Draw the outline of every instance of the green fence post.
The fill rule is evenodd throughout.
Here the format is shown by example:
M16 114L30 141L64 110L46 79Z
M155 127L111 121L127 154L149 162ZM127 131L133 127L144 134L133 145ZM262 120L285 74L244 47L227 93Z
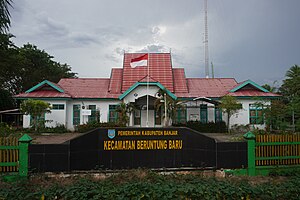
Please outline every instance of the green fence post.
M32 140L32 138L26 134L24 134L19 140L19 148L20 152L19 155L19 175L22 177L27 177L28 175L28 147L29 145Z
M248 152L248 175L250 176L254 176L256 175L255 164L255 135L251 132L250 131L243 135L246 140L247 140Z

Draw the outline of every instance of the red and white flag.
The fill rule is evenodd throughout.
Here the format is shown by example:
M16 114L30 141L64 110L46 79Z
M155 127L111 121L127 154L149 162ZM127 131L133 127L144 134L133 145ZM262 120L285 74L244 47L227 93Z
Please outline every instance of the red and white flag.
M145 54L141 56L136 58L131 59L130 65L133 69L134 68L138 66L147 66L148 62L148 54Z

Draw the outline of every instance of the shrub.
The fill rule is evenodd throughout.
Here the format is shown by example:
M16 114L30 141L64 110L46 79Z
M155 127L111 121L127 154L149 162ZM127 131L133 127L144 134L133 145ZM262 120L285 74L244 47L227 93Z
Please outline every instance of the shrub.
M117 123L113 122L99 122L93 121L95 122L89 122L85 124L79 125L77 126L76 131L80 132L81 133L86 132L92 130L96 128L103 127L126 127L124 126L123 126Z
M245 125L241 125L235 124L231 126L231 133L236 134L244 134L250 131L251 130L250 128L250 124Z
M185 124L173 124L173 126L177 126L175 127L181 126L190 128L200 132L211 133L225 133L227 132L227 128L225 123L224 121L215 123L214 122L202 123L198 121L189 121Z
M10 126L7 124L2 122L1 124L0 122L0 136L4 136L5 137L14 133L14 129Z
M41 129L40 128L40 132L47 133L64 133L69 132L66 127L62 124L56 124L56 126L54 127L45 127Z

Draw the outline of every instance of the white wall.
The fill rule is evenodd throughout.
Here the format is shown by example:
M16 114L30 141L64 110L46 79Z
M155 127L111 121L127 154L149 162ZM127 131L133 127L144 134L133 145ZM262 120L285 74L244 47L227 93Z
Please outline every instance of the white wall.
M66 101L58 100L56 101L46 101L52 105L55 104L63 104L64 106L64 110L51 110L51 113L47 113L45 116L45 120L51 120L51 122L47 122L45 125L47 126L45 127L55 127L57 125L64 125L66 128Z
M23 128L30 128L30 115L23 115Z
M133 102L135 102L135 100L143 96L147 95L147 89L146 85L144 86L139 86L132 91L123 99L124 101L124 103ZM160 88L156 86L149 86L148 94L151 96L155 97L156 93L158 92Z
M193 121L191 120L196 121L200 121L200 108L187 108L187 121Z
M51 104L63 104L64 106L64 110L51 110L51 113L49 113L45 114L45 120L49 120L50 121L45 124L46 127L54 127L58 124L62 124L66 126L66 101L62 100L43 100L46 102ZM23 127L25 128L29 128L30 126L30 115L23 115Z
M249 118L250 113L249 112L249 104L253 104L258 101L247 99L239 99L238 102L241 103L243 108L240 110L230 118L230 124L233 125L235 124L246 125L250 123ZM265 124L261 124L263 125L252 125L256 128L263 129L265 128ZM270 101L269 101L265 103L267 104L265 105L270 105ZM225 119L227 119L226 117Z
M100 122L108 122L109 106L110 105L116 105L121 103L121 101L117 100L83 100L81 101L76 100L72 101L69 101L67 105L67 128L70 130L74 130L75 128L73 124L73 105L80 105L81 110L82 110L82 106L85 106L85 109L88 109L88 105L96 105L96 109L100 111ZM88 116L83 116L80 110L80 124L84 124L88 122Z

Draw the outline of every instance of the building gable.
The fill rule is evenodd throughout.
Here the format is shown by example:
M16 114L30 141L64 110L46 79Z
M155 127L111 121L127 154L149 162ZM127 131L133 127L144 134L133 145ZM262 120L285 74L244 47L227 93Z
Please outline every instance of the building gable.
M172 70L172 66L171 57L170 53L149 53L148 59L149 71L149 76L153 78L153 79L157 81L169 90L169 91L174 92L173 75ZM148 71L147 66L140 66L133 68L130 65L131 60L137 57L144 55L146 53L125 53L124 55L123 68L122 91L123 93L127 90L134 84L146 76Z
M28 93L39 90L48 91L54 90L61 93L64 93L64 90L56 84L51 82L47 80L45 80L36 85L24 92L27 93Z
M150 83L144 82L137 82L133 85L121 95L119 97L120 100L124 99L127 95L135 89L140 86L147 86L148 83L150 87L151 86L156 86L161 89L166 91L166 92L169 96L175 100L177 99L176 95L175 95L166 88L161 84L158 82L148 82Z
M269 92L268 90L260 86L254 82L250 80L246 80L248 81L245 81L239 84L229 91L232 92L236 92L240 90L258 90L264 92Z

